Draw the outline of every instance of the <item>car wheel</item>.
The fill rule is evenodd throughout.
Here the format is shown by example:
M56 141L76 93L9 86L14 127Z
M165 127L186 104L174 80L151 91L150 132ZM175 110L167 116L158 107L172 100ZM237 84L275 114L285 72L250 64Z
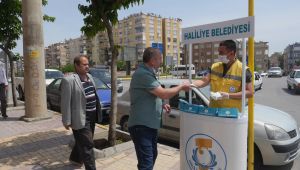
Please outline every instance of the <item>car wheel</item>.
M288 90L291 90L291 87L288 83L287 86Z
M128 116L124 116L126 117L123 117L120 123L121 129L122 130L128 132Z
M263 166L263 162L261 154L259 149L255 144L254 146L254 170L260 170Z
M261 83L258 89L261 90L262 89L262 85Z

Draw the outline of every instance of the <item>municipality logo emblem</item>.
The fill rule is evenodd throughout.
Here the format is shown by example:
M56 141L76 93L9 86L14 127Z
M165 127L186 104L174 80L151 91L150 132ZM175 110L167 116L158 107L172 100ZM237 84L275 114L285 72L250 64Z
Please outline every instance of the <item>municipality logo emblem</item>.
M211 137L205 134L193 134L188 140L186 144L185 153L187 163L190 169L191 170L226 170L227 162L227 158L224 150L218 141Z
M229 89L230 92L235 92L236 91L235 87L231 86Z

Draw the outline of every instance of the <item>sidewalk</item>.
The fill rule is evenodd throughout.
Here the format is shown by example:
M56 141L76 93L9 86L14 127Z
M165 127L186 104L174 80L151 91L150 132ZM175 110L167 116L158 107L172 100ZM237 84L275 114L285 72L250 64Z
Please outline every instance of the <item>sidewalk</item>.
M9 117L5 121L1 116L0 121L0 170L7 170L14 169L12 170L49 169L62 169L60 170L76 169L67 161L71 150L68 145L73 138L71 131L68 131L63 128L61 122L61 115L54 112L53 117L50 119L33 122L26 122L18 120L21 116L25 115L24 106L17 107L9 107L7 113ZM97 159L96 161L97 169L112 170L135 170L136 168L137 161L134 148L129 149L124 151L111 156L112 157ZM179 170L179 159L180 155L178 149L177 149L162 145L158 145L159 154L154 169L159 170ZM97 127L95 132L104 132L108 130L103 128Z

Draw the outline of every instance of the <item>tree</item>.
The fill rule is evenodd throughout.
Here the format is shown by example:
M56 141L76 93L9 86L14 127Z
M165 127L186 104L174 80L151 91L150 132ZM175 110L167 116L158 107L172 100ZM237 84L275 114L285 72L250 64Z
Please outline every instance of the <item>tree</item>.
M16 42L20 37L22 34L22 2L19 0L1 0L0 3L0 49L2 49L5 53L8 56L10 65L11 81L12 88L13 104L15 106L17 106L17 101L16 99L14 77L15 77L14 72L14 61L16 61L16 59L17 55L12 52L11 50L15 48L17 44ZM43 19L46 21L50 22L54 22L55 18L47 15L44 15ZM47 5L47 0L42 0L44 6Z
M84 21L84 26L80 29L86 36L91 37L95 36L98 32L103 31L107 31L110 46L111 58L111 82L112 102L109 129L108 140L111 146L114 146L116 142L116 125L117 103L117 69L116 65L118 53L118 46L116 46L113 37L113 27L118 21L118 11L122 8L127 9L131 6L145 2L142 0L85 0L89 4L85 5L79 4L78 8L79 8L80 12L85 16Z
M124 70L126 65L126 64L123 60L119 60L118 62L117 60L117 70Z
M74 65L72 64L68 64L64 66L61 68L61 70L63 73L74 72Z

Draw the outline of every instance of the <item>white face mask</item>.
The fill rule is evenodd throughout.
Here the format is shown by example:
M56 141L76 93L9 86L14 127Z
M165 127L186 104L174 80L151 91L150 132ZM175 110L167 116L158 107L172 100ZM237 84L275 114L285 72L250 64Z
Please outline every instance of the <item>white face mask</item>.
M219 55L218 58L219 61L225 64L226 64L230 61L228 60L226 55Z

